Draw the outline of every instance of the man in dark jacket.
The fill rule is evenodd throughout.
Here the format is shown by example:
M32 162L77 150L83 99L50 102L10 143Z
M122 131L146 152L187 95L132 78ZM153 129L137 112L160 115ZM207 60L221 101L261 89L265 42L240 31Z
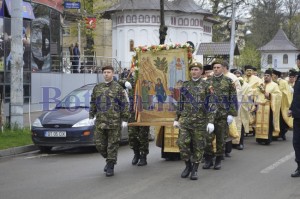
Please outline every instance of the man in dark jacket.
M298 75L297 78L295 82L294 89L293 100L291 106L289 110L289 116L291 116L294 118L293 123L293 145L295 152L295 160L297 164L297 168L295 172L291 174L291 177L300 177L300 75L298 71ZM300 54L298 54L297 59L297 65L300 70Z
M73 71L71 72L76 73L80 72L78 70L80 69L79 65L80 59L80 54L79 45L80 44L76 43L74 48L73 49L73 60L72 64L73 62L72 69Z

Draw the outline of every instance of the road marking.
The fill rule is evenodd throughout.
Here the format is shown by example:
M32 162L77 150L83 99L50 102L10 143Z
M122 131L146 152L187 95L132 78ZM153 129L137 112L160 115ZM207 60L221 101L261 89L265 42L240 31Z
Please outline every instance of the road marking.
M262 173L267 174L268 173L279 166L280 165L286 162L292 158L293 158L295 154L293 153L295 152L292 152L288 155L287 155L284 157L280 159L276 162L262 170L259 172Z
M42 155L38 155L29 157L25 157L24 159L30 159L39 158L46 157L55 156L58 154L40 154Z

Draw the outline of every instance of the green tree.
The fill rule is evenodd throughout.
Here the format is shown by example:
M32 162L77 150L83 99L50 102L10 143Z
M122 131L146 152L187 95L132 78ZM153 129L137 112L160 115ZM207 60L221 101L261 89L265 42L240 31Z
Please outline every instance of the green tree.
M247 65L251 65L257 67L259 70L260 68L260 63L261 57L260 53L253 44L248 44L250 45L246 45L244 49L242 50L240 55L238 59L235 60L236 64L237 64L238 68L243 68L243 66Z
M283 5L284 19L283 28L288 37L293 43L297 45L298 48L300 48L300 7L299 0L283 0Z
M230 32L229 28L227 24L231 21L232 7L232 0L195 0L195 2L199 5L204 7L205 8L209 8L214 15L214 17L220 21L222 23L216 24L213 27L213 39L211 39L215 42L219 42L228 41L230 40ZM238 10L246 10L247 6L248 8L252 0L236 0L236 5ZM241 15L246 13L244 12L240 12L236 15L238 19Z
M260 0L257 4L251 11L252 18L251 23L252 24L250 28L251 28L252 34L250 38L249 38L251 43L257 48L258 48L264 45L272 39L277 32L280 26L280 23L284 22L283 21L283 14L281 10L282 4L282 0Z
M284 24L283 29L288 32L288 37L292 43L294 43L300 50L300 13L294 16L289 20L285 23Z

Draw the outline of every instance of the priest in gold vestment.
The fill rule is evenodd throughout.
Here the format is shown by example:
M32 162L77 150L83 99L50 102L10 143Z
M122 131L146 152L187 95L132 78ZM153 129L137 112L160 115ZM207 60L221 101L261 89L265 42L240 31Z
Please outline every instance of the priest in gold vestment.
M264 82L259 85L254 92L256 108L256 121L255 138L258 143L263 143L267 145L271 143L273 137L279 137L280 127L279 121L280 115L281 100L282 94L278 85L272 81L272 70L269 69L265 71L264 78Z
M286 140L286 136L285 135L288 130L288 129L293 127L293 118L288 116L288 111L292 101L292 94L289 85L287 81L281 78L281 72L276 70L273 70L272 79L274 82L278 84L279 88L282 93L282 97L280 115L280 132L279 137L283 139L284 140Z
M238 114L236 118L236 124L238 131L240 134L240 139L235 139L231 142L236 146L237 149L242 150L244 147L244 134L248 134L249 132L249 127L250 119L249 110L251 109L252 103L248 101L250 100L253 95L252 89L247 82L244 82L243 78L239 76L239 80L242 87L241 86L241 91L239 95L237 96L239 105Z
M254 89L258 87L262 82L262 80L254 74L254 67L250 65L246 65L244 68L245 74L243 77L244 82L245 82L249 85L251 89ZM250 111L249 112L250 123L249 125L250 131L253 131L255 126L255 117L254 106L253 109ZM254 102L254 98L253 97L252 102Z
M262 80L258 77L254 75L253 76L254 71L253 69L254 67L250 65L246 65L244 68L245 72L245 74L243 78L245 80L243 81L249 84L249 85L252 89L257 87L261 82L262 84Z

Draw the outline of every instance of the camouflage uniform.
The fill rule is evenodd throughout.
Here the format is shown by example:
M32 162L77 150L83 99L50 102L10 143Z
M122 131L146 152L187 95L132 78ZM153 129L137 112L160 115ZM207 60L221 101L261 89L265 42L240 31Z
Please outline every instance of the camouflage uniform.
M207 80L209 84L210 91L213 98L216 104L216 113L214 125L215 125L214 133L207 135L207 144L205 148L205 155L213 156L211 155L219 156L223 156L224 152L224 142L228 135L228 130L227 117L228 115L237 116L237 101L236 90L233 81L229 78L223 75L219 77L213 77ZM213 152L213 148L212 141L216 135L216 153Z
M138 156L137 158L144 157L149 153L149 140L148 136L149 136L150 127L148 126L130 126L128 127L129 145L132 150L133 148L134 154ZM135 122L136 122L135 116L134 103L135 87L135 83L136 83L133 76L132 75L129 79L125 79L119 80L120 85L122 85L125 89L125 82L128 81L131 83L132 87L133 88L129 90L130 112L130 116L129 121L130 123ZM143 103L147 104L147 101Z
M96 117L95 126L95 141L96 147L100 154L105 158L107 162L111 162L116 164L117 160L117 154L119 146L119 142L121 137L121 121L128 121L129 114L128 105L126 98L125 90L115 81L112 81L108 83L100 83L95 86L92 93L91 100L91 104L90 108L89 117L92 118Z
M186 161L190 161L193 163L198 163L201 161L206 143L205 137L207 136L206 128L208 123L214 123L214 112L210 110L212 104L209 103L209 96L208 83L201 79L194 81L193 80L184 82L183 86L180 91L180 101L177 107L176 116L175 121L179 121L180 125L180 130L178 140L178 144L180 151L181 158Z

